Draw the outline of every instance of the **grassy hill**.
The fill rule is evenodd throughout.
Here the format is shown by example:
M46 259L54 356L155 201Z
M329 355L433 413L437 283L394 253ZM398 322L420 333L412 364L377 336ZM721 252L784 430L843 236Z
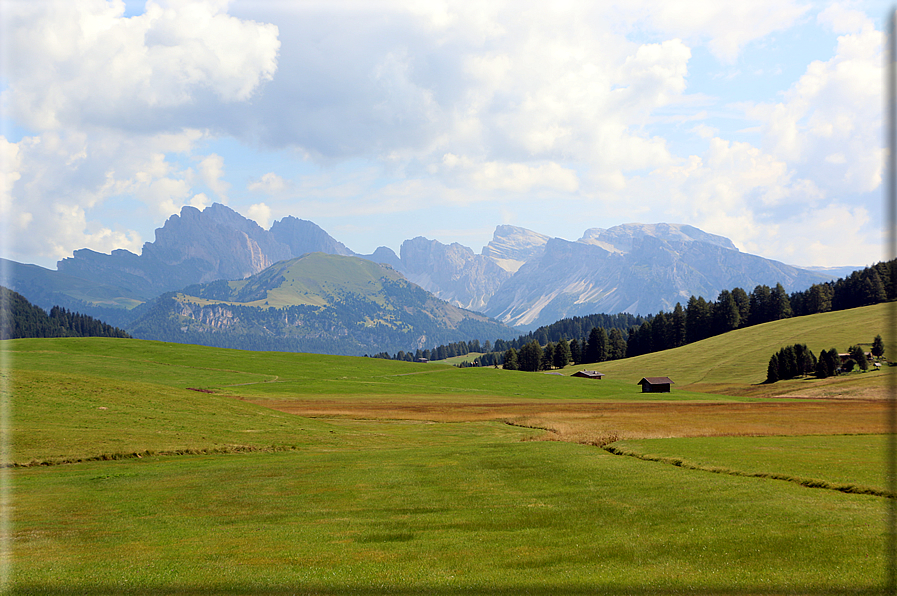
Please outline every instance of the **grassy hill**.
M676 389L686 387L693 390L723 392L739 391L743 394L749 387L764 383L769 357L783 346L804 342L817 356L820 351L834 347L840 352L845 352L850 345L857 344L870 346L875 336L881 333L887 346L886 357L897 357L892 338L886 337L889 303L859 308L781 320L738 330L678 348L627 359L570 367L563 372L585 369L597 369L611 379L634 383L646 376L668 376L674 380ZM755 388L755 392L801 391L817 381L792 380ZM852 375L823 383L829 385L836 383L858 384L862 375L865 383L873 382L883 387L886 374L867 373ZM871 375L880 374L880 382L871 381Z
M405 281L403 277L392 269L368 260L320 253L311 253L298 258L280 262L244 280L215 282L187 287L178 298L205 304L220 303L278 307L302 305L326 306L344 294L358 294L387 309L392 307L383 299L384 283Z
M515 331L483 315L455 307L409 282L391 268L361 258L312 253L299 258L280 262L245 280L213 282L189 287L178 293L164 295L143 308L143 313L126 328L134 337L231 348L356 355L415 350L427 346L484 337L512 337Z

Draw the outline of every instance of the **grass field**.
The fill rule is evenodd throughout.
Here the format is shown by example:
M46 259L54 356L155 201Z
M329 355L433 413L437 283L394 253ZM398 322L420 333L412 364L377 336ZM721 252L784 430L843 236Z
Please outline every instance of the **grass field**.
M831 345L871 342L882 311L872 307L816 325L797 319L744 331L741 336L598 367L609 376L599 381L517 372L298 354L256 353L130 340L80 339L5 341L12 449L6 470L12 497L9 594L701 594L881 594L884 580L884 388L892 370L820 382L796 381L759 392L735 354L750 353L758 363L781 346L754 346L766 341L830 345L813 334L840 333ZM677 382L673 394L644 396L634 381L655 374L670 374ZM694 360L713 353L702 377Z
M768 323L738 330L675 349L597 365L610 378L634 383L646 376L670 376L679 387L714 393L722 392L758 396L790 394L800 395L818 390L818 386L843 385L846 379L834 379L829 383L807 383L801 380L785 381L770 385L763 385L770 356L781 348L796 343L803 343L816 354L833 347L844 353L851 344L867 344L867 351L877 334L887 337L888 303L845 311L838 311ZM876 384L864 379L839 395L856 397L858 390L868 390L868 384L883 391L888 384L883 377ZM897 348L888 337L886 356L897 355ZM571 371L595 366L571 367Z

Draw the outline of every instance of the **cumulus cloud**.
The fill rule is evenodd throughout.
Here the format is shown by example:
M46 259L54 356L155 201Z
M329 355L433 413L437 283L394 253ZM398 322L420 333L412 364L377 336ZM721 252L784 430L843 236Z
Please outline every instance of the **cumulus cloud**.
M847 30L854 31L839 37L835 56L829 60L812 62L798 81L788 89L780 103L763 103L746 106L746 113L760 124L766 148L773 154L802 167L807 175L834 190L845 192L866 192L878 188L881 182L882 154L882 34L874 29L871 22L851 12L845 15L843 9L833 7L821 14L818 20L840 31Z
M830 263L831 254L836 253L842 258L856 258L868 252L878 239L869 237L868 229L859 230L870 223L864 207L850 207L832 201L813 180L801 177L785 161L748 143L728 141L714 136L703 156L692 155L680 163L653 171L649 180L635 183L636 191L651 196L652 209L673 221L684 221L730 238L742 249L755 254L805 265ZM835 235L824 228L836 220L839 214L852 224ZM859 241L847 251L842 251L842 246L853 232Z
M276 26L241 20L226 14L226 2L199 0L191 2L147 2L145 13L126 19L124 2L50 0L36 3L16 2L4 7L4 52L17 58L3 62L6 87L0 98L4 115L33 133L12 144L6 139L0 144L4 165L0 187L6 232L17 236L15 251L31 258L61 258L86 245L96 250L140 249L140 233L100 221L103 203L113 197L134 198L145 204L153 220L178 212L183 205L206 206L212 202L206 192L225 202L230 184L225 180L223 157L196 152L198 141L209 135L191 126L193 120L208 124L195 114L212 113L214 107L248 101L276 71L279 44ZM196 164L195 168L181 163L181 158Z
M287 189L287 182L281 177L273 172L269 172L256 179L251 180L247 187L248 190L255 192L262 192L266 194L273 195L279 194Z
M3 94L3 107L22 124L37 131L87 124L126 127L128 119L154 120L154 112L212 97L222 102L246 101L263 82L271 79L277 67L278 31L274 25L243 21L226 14L221 2L203 1L159 3L148 0L144 14L125 19L123 2L51 0L33 3L13 2L4 8L6 50L17 59L7 61L9 86Z
M200 132L187 130L179 135L166 134L135 138L107 134L92 138L84 133L48 131L39 136L25 137L17 143L0 142L4 155L4 193L2 205L6 233L16 236L15 251L22 254L55 259L70 255L73 250L84 247L100 250L119 248L140 250L140 234L135 230L117 229L113 223L102 224L96 219L106 201L115 197L133 197L144 204L153 220L178 212L183 204L210 204L192 190L197 174L190 168L184 168L166 157L165 151L172 147L191 150L202 136Z
M448 152L443 158L444 170L451 176L461 180L479 190L505 190L522 193L541 188L553 189L566 192L576 192L579 187L578 177L575 171L563 167L556 163L550 162L532 166L518 163L478 162L464 156L457 156ZM437 172L437 168L431 170Z
M757 0L750 2L720 2L716 0L667 0L663 2L638 2L630 9L638 12L641 19L653 27L663 32L695 41L706 41L709 48L719 59L730 63L735 61L742 50L748 43L789 27L809 11L809 4L792 0Z
M868 209L845 210L830 198L869 191L880 185L881 37L866 16L835 2L811 20L811 6L794 0L737 3L703 0L541 3L533 1L337 3L313 0L289 5L211 0L147 2L144 13L126 18L123 2L50 0L12 4L4 13L4 49L18 59L7 62L1 108L27 136L0 142L4 168L0 196L13 227L26 235L30 254L54 254L82 247L136 246L140 234L104 221L103 206L111 200L135 204L150 229L183 206L228 202L266 226L273 216L403 213L439 206L513 204L515 212L555 196L577 211L585 205L598 217L683 220L730 236L743 247L788 248L765 233L779 225L783 230L812 213L840 213L868 232ZM704 47L730 72L739 72L744 49L802 22L842 35L833 54L815 62L781 96L732 107L693 89L692 64L708 60ZM238 153L211 147L222 137L234 137L247 152L260 148L304 164L292 173L282 162L257 167L239 163ZM756 127L735 132L715 117L723 110L753 119ZM689 134L686 142L666 134L675 127ZM59 240L53 247L38 245L42 234Z
M246 216L255 221L262 227L267 229L270 225L272 220L272 210L264 202L250 205L246 211Z
M199 164L200 176L205 185L215 193L222 202L227 203L227 194L230 184L222 179L224 172L224 161L222 157L214 153L203 158Z

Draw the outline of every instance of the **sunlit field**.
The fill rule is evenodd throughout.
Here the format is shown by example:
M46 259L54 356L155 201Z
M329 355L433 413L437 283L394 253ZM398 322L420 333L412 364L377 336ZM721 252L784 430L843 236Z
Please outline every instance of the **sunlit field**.
M63 339L6 341L10 453L12 556L10 594L778 594L881 593L884 580L884 387L892 371L859 373L831 381L799 380L777 387L757 385L764 375L718 365L702 381L696 377L693 346L636 359L596 365L609 376L599 381L530 373L299 354L245 352L133 340ZM633 376L669 375L677 382L671 395L643 395ZM856 339L834 338L832 347L872 340L876 313L857 312ZM774 331L773 324L757 334L779 334L787 344L810 327ZM735 360L722 344L713 344L715 363ZM732 338L730 349L745 353L750 337ZM757 362L780 345L755 349ZM704 393L702 384L717 383L721 393ZM807 325L798 318L775 325Z

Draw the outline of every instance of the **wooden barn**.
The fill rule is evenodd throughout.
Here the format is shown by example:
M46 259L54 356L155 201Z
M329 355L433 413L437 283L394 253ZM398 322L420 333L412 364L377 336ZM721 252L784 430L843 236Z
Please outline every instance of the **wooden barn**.
M646 377L641 379L638 383L642 388L642 393L667 393L671 392L671 386L674 382L668 377Z
M584 378L601 380L604 374L597 371L587 370L578 371L570 376Z

